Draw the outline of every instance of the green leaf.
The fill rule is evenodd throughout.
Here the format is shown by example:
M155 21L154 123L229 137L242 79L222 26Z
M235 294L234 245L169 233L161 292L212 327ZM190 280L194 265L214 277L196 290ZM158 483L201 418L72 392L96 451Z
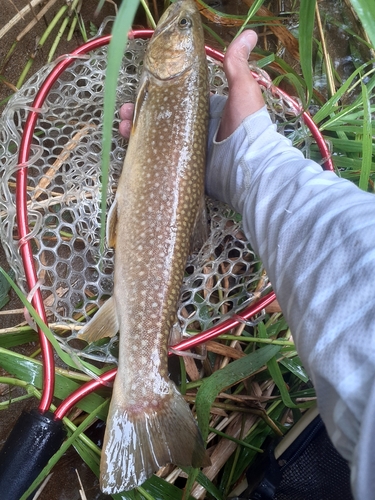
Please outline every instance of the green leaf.
M288 326L284 317L282 317L277 321L267 326L267 338L273 337L277 337L280 333L281 332L288 329Z
M292 400L288 391L287 386L284 380L278 363L275 356L267 361L267 367L269 372L271 376L278 388L283 402L286 407L291 408L301 408L305 406L301 405L296 405ZM267 338L267 331L265 325L261 322L257 325L258 329L259 337L263 338Z
M362 155L362 165L360 177L359 182L359 187L367 192L369 178L371 170L373 150L372 135L371 113L370 108L370 102L367 88L362 81L361 85L363 100L364 117L363 124Z
M34 331L29 330L25 331L13 332L0 333L0 347L7 348L17 346L31 342L35 342L38 341L38 334Z
M8 303L9 299L9 292L11 287L4 275L0 275L0 310ZM11 270L8 274L12 276L13 279L15 273Z
M316 0L301 0L300 5L299 18L300 16L299 37L300 61L302 73L306 83L308 92L307 101L309 102L312 96L313 86L313 76L312 53L313 32L315 19L315 12Z
M297 377L305 383L309 381L309 377L306 372L299 358L297 357L296 357L292 359L284 358L279 361L280 363L281 364Z
M97 375L103 373L99 369L90 363L76 357L76 362L66 353L61 348L58 342L51 331L43 321L32 305L27 299L21 290L4 270L0 266L0 272L3 277L5 277L8 282L14 290L38 326L42 331L52 345L62 361L72 368L77 368L77 367L88 370Z
M22 380L40 389L42 388L42 363L38 361L2 348L0 348L0 366L9 373ZM80 384L56 372L55 377L55 383L54 396L62 401L74 391L80 387ZM105 402L105 399L95 393L91 393L75 405L88 413L89 413ZM97 417L106 420L107 412L101 412Z
M102 188L101 211L101 241L102 247L104 246L105 232L105 221L107 210L107 196L108 178L113 122L115 106L118 75L128 38L128 33L131 27L139 4L139 0L128 0L122 2L115 20L112 31L112 38L108 50L108 64L106 72L106 79L104 93L103 135L102 150Z
M362 135L363 131L363 126L357 121L353 125L349 124L349 121L347 121L347 124L332 126L324 126L324 130L328 132L330 131L333 132L343 132L346 134ZM375 135L375 128L373 125L372 130L372 134Z
M374 63L373 60L364 64L354 71L348 78L345 82L338 90L321 108L314 116L314 121L317 125L326 118L333 113L336 114L337 112L337 104L343 96L349 89L352 84L358 75L362 74L369 65ZM358 103L354 103L344 109L341 113L349 113L350 110L354 110L358 105Z
M190 494L194 485L200 469L191 467L189 471L188 476L184 490L185 494L190 496Z
M269 436L274 437L272 429L263 420L259 420L255 429L243 440L256 447L261 447ZM237 481L243 473L251 464L258 455L257 452L244 447L240 450L235 469L232 476L232 484ZM274 421L279 419L285 411L285 407L279 402L276 402L268 414ZM231 466L230 461L227 466ZM223 477L225 472L224 470Z
M356 12L371 42L373 47L375 48L375 2L372 0L350 0L352 6Z
M261 368L266 363L280 350L279 346L270 345L261 348L250 354L229 364L224 368L215 372L203 382L196 396L196 405L198 421L204 440L207 438L209 430L209 420L211 407L217 395L224 390L234 384L248 377L253 373Z
M279 86L281 81L285 79L289 81L294 88L297 93L299 98L303 102L305 98L305 87L301 82L299 77L298 77L293 73L287 73L279 76L274 79L273 83L277 86ZM310 92L309 88L307 92Z
M337 152L341 151L347 153L359 153L363 152L362 137L364 137L364 132L365 124L363 121L363 129L361 135L360 133L361 142L358 140L329 138L333 146L333 151ZM371 160L371 155L372 149L375 154L375 143L373 146L371 139L372 139L371 132L372 134L371 123L370 119L370 128L366 131L370 138L370 141L368 145L370 152L370 162Z
M350 171L342 171L341 174L342 177L353 176L353 172L351 171L357 170L359 175L362 164L362 159L351 158L344 156L340 155L334 155L332 158L336 167L350 169ZM372 163L372 171L375 171L375 163Z
M138 490L134 490L118 494L112 495L113 499L118 500L140 500L152 498L154 500L182 500L184 492L180 489L172 484L169 483L155 475L154 475L144 483ZM189 495L188 500L194 500ZM142 492L149 495L150 496L142 495Z
M216 500L223 500L223 496L222 495L215 485L204 475L202 471L198 471L197 481L200 485L204 487L207 492Z
M263 4L265 0L256 0L251 6L249 9L248 13L244 22L240 29L238 31L236 35L237 38L243 30L244 30L251 18L253 18L256 13Z

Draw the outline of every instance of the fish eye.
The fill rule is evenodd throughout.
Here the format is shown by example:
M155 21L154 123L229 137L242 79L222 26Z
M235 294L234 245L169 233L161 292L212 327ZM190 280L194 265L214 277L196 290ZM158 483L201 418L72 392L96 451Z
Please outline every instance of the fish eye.
M190 27L191 25L192 24L190 19L186 17L181 17L178 22L178 26L182 29L186 29Z

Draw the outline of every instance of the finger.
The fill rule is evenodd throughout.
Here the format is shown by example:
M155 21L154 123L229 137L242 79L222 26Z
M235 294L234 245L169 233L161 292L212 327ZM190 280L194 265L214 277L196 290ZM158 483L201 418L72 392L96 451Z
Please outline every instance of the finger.
M132 120L122 120L119 124L119 132L125 139L129 139L131 133L132 125Z
M119 133L124 137L127 139L130 137L131 130L133 117L134 113L134 104L132 103L126 103L121 106L119 113L121 121L119 125Z
M121 106L119 113L121 120L131 120L133 119L134 111L134 104L132 103L126 103Z
M240 71L246 79L251 79L252 77L248 67L248 60L251 52L256 45L258 38L256 33L252 30L246 30L237 37L229 46L226 52L224 62L224 68L229 84L233 84L238 83L238 71Z
M222 141L231 135L246 117L256 112L264 106L264 100L259 86L249 69L248 60L250 54L257 42L257 36L255 32L251 30L244 31L244 32L230 44L226 53L224 61L224 70L227 77L229 89L229 94L227 102L223 112L221 123L217 136L217 141Z

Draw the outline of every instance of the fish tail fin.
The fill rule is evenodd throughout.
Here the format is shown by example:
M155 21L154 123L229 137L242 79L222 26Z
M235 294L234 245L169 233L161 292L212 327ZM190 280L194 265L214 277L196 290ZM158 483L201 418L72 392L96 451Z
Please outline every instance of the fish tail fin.
M198 467L210 464L198 426L187 404L174 385L170 382L170 393L166 395L156 395L157 400L153 400L150 408L142 407L142 401L137 410L127 405L123 408L112 399L109 411L101 461L100 474L101 488L104 493L112 494L130 490L140 485L159 469L168 463L173 463L177 465Z

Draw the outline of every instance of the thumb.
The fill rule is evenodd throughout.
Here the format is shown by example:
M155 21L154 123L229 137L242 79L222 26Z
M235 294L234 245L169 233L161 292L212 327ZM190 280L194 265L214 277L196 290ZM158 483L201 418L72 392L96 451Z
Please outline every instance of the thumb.
M258 37L255 31L251 30L246 30L237 37L229 46L226 52L224 63L224 68L228 81L229 85L238 79L239 74L243 77L250 73L248 65L248 60L251 52L257 44Z
M248 63L248 59L251 51L257 43L257 34L251 30L245 31L230 44L224 58L224 69L228 81L229 91L229 95L223 112L220 126L216 138L219 142L230 136L246 117L261 109L264 105L263 97L259 86L252 75Z

